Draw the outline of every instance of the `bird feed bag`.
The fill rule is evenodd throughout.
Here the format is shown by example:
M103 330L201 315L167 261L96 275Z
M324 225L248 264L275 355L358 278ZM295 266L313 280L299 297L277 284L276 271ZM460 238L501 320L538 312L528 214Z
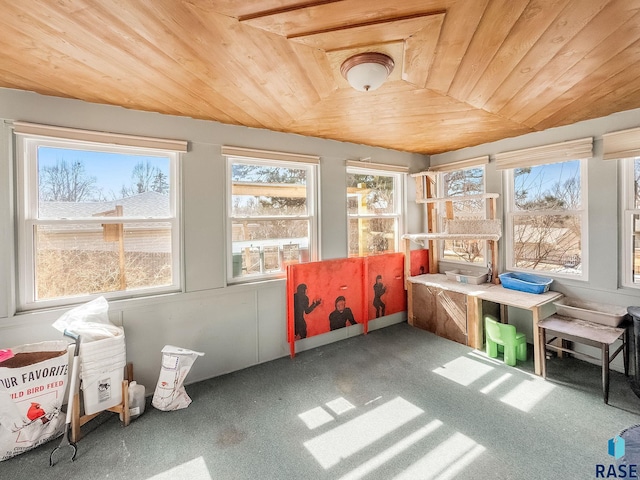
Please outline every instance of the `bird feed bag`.
M169 345L166 345L162 350L162 362L160 374L151 404L156 408L163 411L170 411L185 408L191 403L191 399L187 394L183 386L184 380L198 356L204 355L204 353Z
M0 462L40 445L60 435L65 422L65 416L60 412L67 385L69 360L67 341L47 341L10 348L12 356L0 362Z

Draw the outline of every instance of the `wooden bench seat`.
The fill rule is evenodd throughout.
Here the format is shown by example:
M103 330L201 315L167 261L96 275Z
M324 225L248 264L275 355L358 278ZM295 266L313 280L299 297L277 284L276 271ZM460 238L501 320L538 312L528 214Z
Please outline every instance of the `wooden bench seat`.
M556 351L569 353L576 356L600 360L602 365L602 379L604 402L608 405L609 385L609 371L611 362L622 350L623 354L625 375L628 376L629 336L626 324L619 327L612 327L582 320L558 315L553 315L538 322L540 345L542 353L542 376L546 379L546 356L543 349L548 348ZM559 346L551 343L558 338L564 340L597 347L601 350L601 357L599 358L581 352L577 352L568 347L564 341ZM622 343L610 357L609 347L620 338ZM547 335L555 335L555 336L547 341Z

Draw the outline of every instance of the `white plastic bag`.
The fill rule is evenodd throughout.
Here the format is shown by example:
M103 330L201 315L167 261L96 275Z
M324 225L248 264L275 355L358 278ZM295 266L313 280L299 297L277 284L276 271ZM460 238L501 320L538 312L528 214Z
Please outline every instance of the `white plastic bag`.
M106 299L101 296L89 302L74 308L65 313L54 322L52 326L62 333L67 330L81 336L82 343L123 335L123 328L114 325L109 321L108 314L108 304Z
M170 411L185 408L191 403L191 399L187 394L183 386L184 380L198 356L203 356L204 352L198 352L169 345L166 345L162 350L163 355L160 374L151 404L156 408L163 411Z

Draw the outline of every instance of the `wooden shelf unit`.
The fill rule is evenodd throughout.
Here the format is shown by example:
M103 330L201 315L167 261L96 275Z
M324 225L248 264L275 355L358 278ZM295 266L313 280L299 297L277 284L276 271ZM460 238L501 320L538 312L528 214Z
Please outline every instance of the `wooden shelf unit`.
M488 193L454 197L436 197L436 184L437 172L426 171L413 174L416 184L416 203L425 205L427 224L427 232L416 234L403 235L405 258L405 280L409 278L410 266L410 250L411 242L420 243L429 249L429 273L434 274L439 273L438 262L439 240L448 239L470 240L475 239L488 241L491 254L491 260L494 283L498 284L499 261L498 242L502 232L452 233L441 232L439 229L437 205L445 204L445 218L450 221L454 219L454 202L480 200L488 202L487 220L499 222L496 218L498 193Z

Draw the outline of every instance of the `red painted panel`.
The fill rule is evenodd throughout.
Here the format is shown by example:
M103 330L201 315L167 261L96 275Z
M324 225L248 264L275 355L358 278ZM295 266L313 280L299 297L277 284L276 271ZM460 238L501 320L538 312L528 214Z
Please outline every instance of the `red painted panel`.
M399 253L364 257L357 257L291 265L287 269L287 332L291 350L291 357L295 356L295 341L324 333L351 325L351 318L356 323L362 323L366 334L368 321L379 315L388 315L406 310L406 293L404 289L404 255ZM379 294L376 300L376 288ZM374 289L377 280L379 285Z
M361 258L350 258L294 265L289 267L290 276L288 280L292 287L287 290L293 293L294 298L289 316L289 321L294 323L294 339L306 338L330 331L330 315L338 309L337 300L344 296L345 310L334 314L334 329L342 318L345 324L340 327L348 326L346 318L350 318L346 309L350 309L354 320L358 323L364 323L362 282L363 276L363 263Z
M417 250L411 250L410 257L410 276L415 276L427 273L429 273L429 249L419 249Z
M393 253L366 257L365 261L367 265L367 278L365 286L367 295L367 311L369 320L382 316L398 313L406 310L406 292L404 288L404 255L400 253Z

